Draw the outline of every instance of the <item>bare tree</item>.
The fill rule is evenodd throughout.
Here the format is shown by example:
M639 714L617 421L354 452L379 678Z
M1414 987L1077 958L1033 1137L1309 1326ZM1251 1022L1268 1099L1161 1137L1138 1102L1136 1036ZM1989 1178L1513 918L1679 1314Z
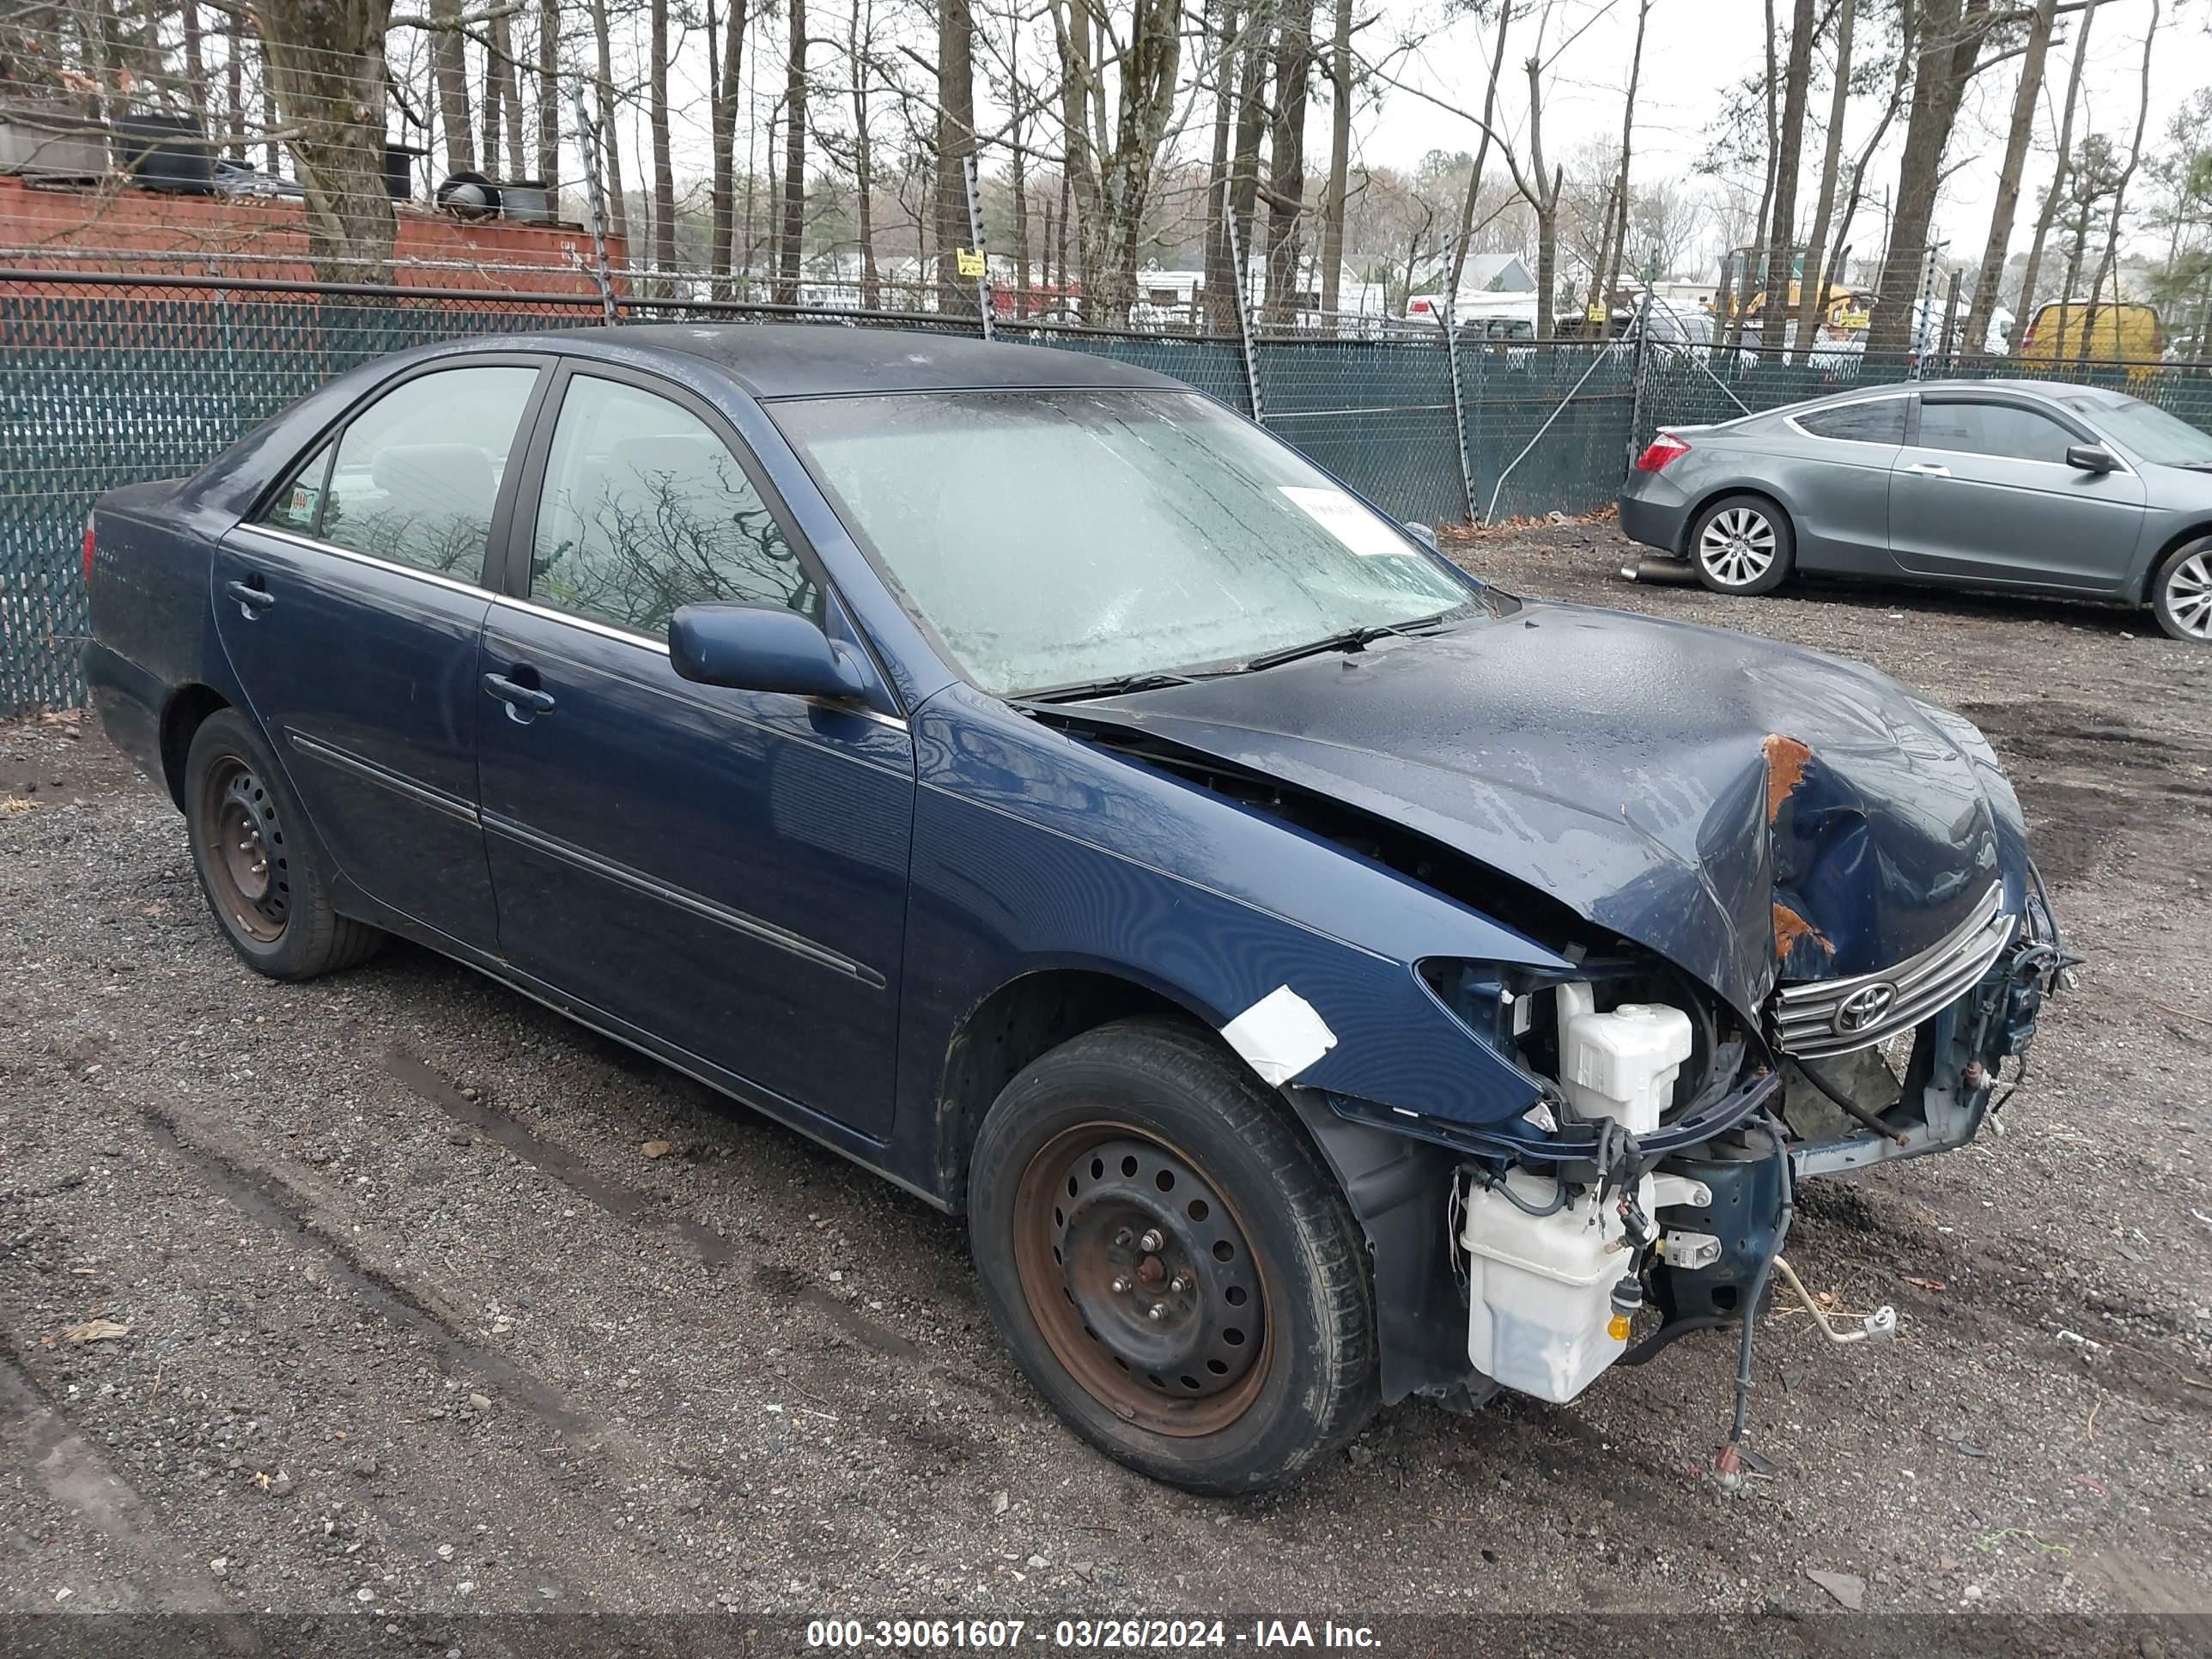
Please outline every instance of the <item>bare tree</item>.
M1824 264L1838 183L1844 123L1850 92L1856 0L1839 0L1837 15L1837 42L1832 93L1815 210L1804 252L1796 331L1801 350L1809 349L1814 339L1818 319L1828 303Z
M778 267L774 293L778 303L795 304L798 299L804 230L808 95L806 11L805 0L787 0L789 27L785 99L785 149ZM957 0L964 11L965 0ZM949 8L956 0L944 0Z
M1214 101L1211 162L1207 180L1203 282L1206 308L1206 326L1216 333L1227 333L1236 326L1233 295L1235 279L1226 227L1229 210L1231 137L1237 105L1231 71L1242 59L1237 47L1239 15L1235 0L1212 0L1208 12L1213 39Z
M940 309L952 310L970 303L957 270L957 250L970 241L963 167L976 150L973 58L974 26L969 0L939 0L938 90L934 163L937 177L936 206L939 302ZM1085 0L1073 0L1073 10L1081 15Z
M559 189L559 142L560 123L559 49L561 34L561 0L539 0L536 65L536 149L534 176L557 202Z
M1514 0L1501 0L1480 119L1478 145L1462 198L1445 291L1455 306L1474 228L1474 221L1487 155L1492 142L1492 128Z
M2017 343L2032 317L2046 240L2063 200L2072 155L2072 133L2091 29L2100 0L2087 0L2078 29L2057 143L2053 177L2042 203L2022 272L2021 282L2015 305L2015 338Z
M1299 234L1304 207L1305 172L1304 139L1313 52L1312 27L1313 0L1282 0L1273 58L1273 107L1269 143L1270 168L1266 193L1268 213L1264 306L1267 320L1279 325L1292 319L1297 308Z
M429 15L433 21L429 49L448 174L476 170L465 57L465 40L462 29L463 0L429 0Z
M2149 104L2151 65L2161 12L2161 0L2150 0L2150 15L2145 27L2137 116L2127 161L2113 185L2103 258L2092 283L2089 306L2076 347L2076 362L2086 362L2089 360L2094 331L2104 289L2112 279L2117 256L2127 191L2140 165Z
M2024 167L2057 14L2057 0L2036 0L2020 78L2016 89L1990 222L1966 316L1964 336L1966 352L1978 356L1984 352L2015 217Z
M623 241L628 255L628 211L616 122L616 93L611 59L611 44L608 0L589 0L596 54L596 122L604 166L611 232Z
M666 272L676 265L674 177L669 101L669 0L651 0L648 75L648 112L653 184L652 203L653 258L655 269Z
M1613 211L1608 231L1607 252L1601 258L1593 302L1607 307L1607 323L1601 327L1609 329L1611 299L1618 289L1630 216L1631 167L1634 121L1646 28L1652 0L1638 0L1637 27L1625 103L1619 169L1613 193Z
M1328 73L1332 89L1331 131L1328 177L1323 206L1321 255L1322 310L1333 313L1339 308L1340 275L1344 259L1345 213L1348 185L1352 82L1352 36L1354 0L1336 0Z
M383 177L386 95L384 42L390 19L390 0L260 0L270 88L289 131L289 143L303 191L309 253L316 275L326 280L388 281L397 223Z
M872 309L881 303L873 216L874 175L870 94L874 69L872 38L873 0L852 0L847 49L852 74L851 100L854 122L853 154L857 222L856 228L861 260L861 298L863 306Z
M1553 167L1547 179L1542 142L1542 59L1533 54L1526 60L1525 68L1529 85L1529 135L1531 168L1525 179L1516 170L1516 182L1535 216L1537 228L1537 336L1546 340L1554 337L1559 200L1564 177L1562 169Z
M1761 338L1761 351L1771 356L1781 354L1787 337L1790 278L1795 232L1796 197L1815 24L1814 0L1795 0L1780 130L1780 147L1777 155L1765 275Z
M1839 280L1849 280L1844 261L1850 251L1850 236L1858 215L1872 159L1903 106L1913 63L1914 19L1909 0L1900 5L1898 15L1899 35L1897 62L1892 88L1881 118L1854 159L1850 170L1850 185L1832 238L1836 246L1825 259L1820 289L1824 295Z

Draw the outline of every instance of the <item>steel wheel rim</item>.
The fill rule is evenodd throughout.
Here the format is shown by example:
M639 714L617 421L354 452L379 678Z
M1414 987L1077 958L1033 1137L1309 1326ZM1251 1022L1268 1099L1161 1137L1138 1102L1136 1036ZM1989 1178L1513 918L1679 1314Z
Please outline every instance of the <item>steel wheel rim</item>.
M1241 1419L1258 1398L1271 1374L1278 1318L1268 1280L1235 1208L1196 1162L1170 1144L1125 1124L1094 1121L1060 1133L1032 1156L1019 1181L1014 1209L1014 1267L1029 1312L1055 1358L1087 1395L1122 1420L1164 1435L1190 1438L1218 1433Z
M2178 628L2193 638L2212 640L2212 566L2202 552L2180 562L2168 577L2166 593L2166 609Z
M211 768L204 784L199 804L203 839L211 855L206 863L218 908L247 936L260 944L273 944L283 937L289 915L289 861L282 825L268 788L244 761L227 757Z
M1700 532L1698 554L1701 565L1717 582L1731 586L1745 586L1764 575L1772 566L1776 554L1776 535L1773 525L1763 514L1748 507L1730 507L1715 514Z

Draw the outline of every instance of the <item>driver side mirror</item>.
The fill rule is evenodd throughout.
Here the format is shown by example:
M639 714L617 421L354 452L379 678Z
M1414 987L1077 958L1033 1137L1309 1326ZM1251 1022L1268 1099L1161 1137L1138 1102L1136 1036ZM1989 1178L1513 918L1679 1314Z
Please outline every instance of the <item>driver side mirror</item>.
M720 603L685 605L676 611L668 629L671 663L679 678L701 684L740 690L837 699L862 696L867 684L856 653L832 639L811 619L787 608Z
M2065 454L2069 465L2076 469L2094 473L2106 473L2116 470L2118 465L2117 458L2106 447L2093 445L2078 445L2069 447Z

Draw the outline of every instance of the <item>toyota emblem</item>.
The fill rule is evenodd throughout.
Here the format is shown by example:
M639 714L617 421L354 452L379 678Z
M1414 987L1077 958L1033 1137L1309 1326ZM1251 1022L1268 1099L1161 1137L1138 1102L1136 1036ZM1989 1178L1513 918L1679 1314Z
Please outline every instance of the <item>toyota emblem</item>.
M1877 981L1861 987L1846 996L1837 1007L1831 1026L1838 1036L1857 1035L1880 1024L1890 1011L1899 994L1895 985L1887 981Z

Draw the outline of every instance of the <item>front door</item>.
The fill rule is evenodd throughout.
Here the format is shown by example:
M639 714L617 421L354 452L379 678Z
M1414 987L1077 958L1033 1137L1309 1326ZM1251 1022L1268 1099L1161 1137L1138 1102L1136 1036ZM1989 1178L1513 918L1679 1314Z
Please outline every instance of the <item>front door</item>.
M256 517L224 538L213 564L217 632L249 703L340 873L372 898L468 946L490 948L496 921L477 813L477 733L482 709L477 652L491 595L483 582L489 539L514 485L509 460L544 368L536 360L475 361L409 376L362 410L303 465Z
M675 675L665 647L667 622L680 605L714 600L786 605L841 631L842 616L733 437L705 406L658 382L580 369L567 379L544 459L534 522L518 518L515 544L527 549L527 592L495 602L485 629L481 753L484 817L503 955L523 972L737 1079L875 1139L889 1129L915 776L912 744L887 699L876 709L699 685Z
M1984 395L1924 392L1915 440L1899 452L1891 475L1890 541L1899 565L1907 573L1962 580L2118 594L2140 537L2145 495L2141 477L2124 468L2106 472L2087 471L2067 463L2069 447L2101 442L2039 408Z

